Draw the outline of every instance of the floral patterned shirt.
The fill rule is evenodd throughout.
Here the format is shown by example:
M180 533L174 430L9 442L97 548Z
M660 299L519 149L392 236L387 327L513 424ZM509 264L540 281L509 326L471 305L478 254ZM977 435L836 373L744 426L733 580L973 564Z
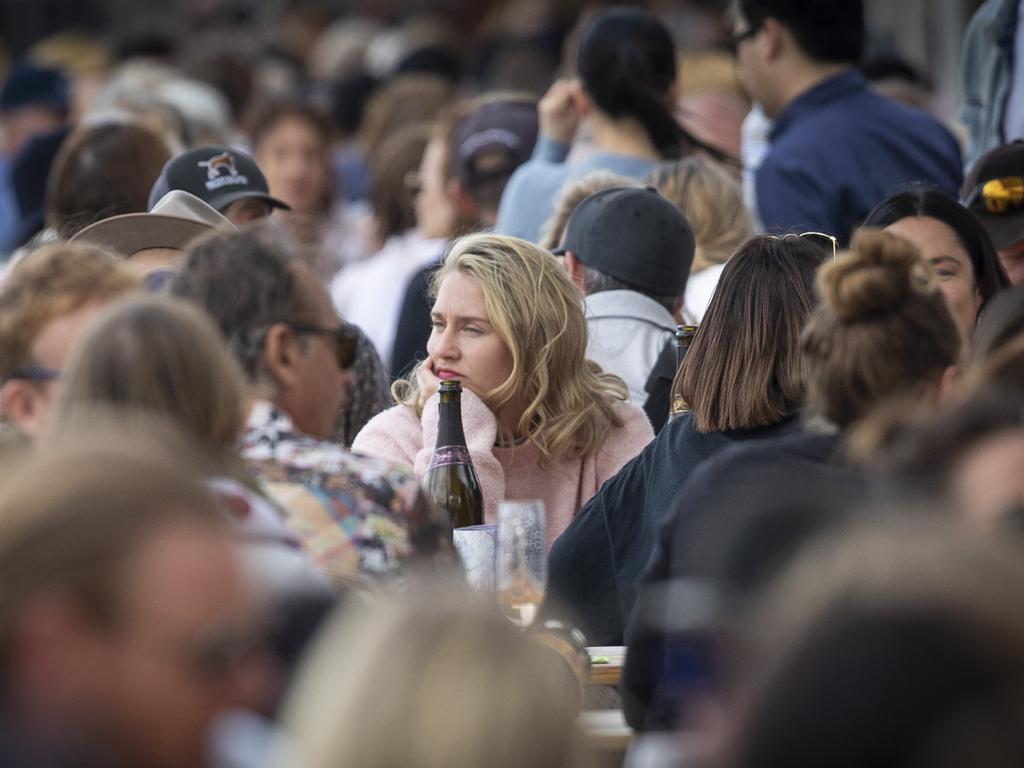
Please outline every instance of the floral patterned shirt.
M336 587L357 585L399 572L403 562L418 556L431 556L451 548L451 532L445 520L427 501L411 468L351 452L335 443L318 440L297 431L290 417L267 401L256 401L251 408L241 454L268 496L284 510L286 523Z

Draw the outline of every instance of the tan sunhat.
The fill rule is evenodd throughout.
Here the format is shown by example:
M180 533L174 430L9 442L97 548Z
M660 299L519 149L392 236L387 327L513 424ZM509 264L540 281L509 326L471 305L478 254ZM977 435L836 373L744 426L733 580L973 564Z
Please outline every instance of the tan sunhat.
M78 232L70 240L86 242L101 246L127 257L147 249L160 248L184 250L191 241L198 237L217 230L235 230L234 225L225 217L197 197L181 190L173 190L163 197L150 212L118 215L94 223Z

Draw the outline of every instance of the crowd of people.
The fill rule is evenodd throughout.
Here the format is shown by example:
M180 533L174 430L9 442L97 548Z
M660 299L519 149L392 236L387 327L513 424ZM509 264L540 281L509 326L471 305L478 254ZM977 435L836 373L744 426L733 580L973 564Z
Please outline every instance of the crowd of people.
M0 765L52 768L476 768L582 768L607 762L581 727L580 706L620 708L632 734L629 766L1018 766L1024 761L1024 548L1024 70L1012 57L998 88L967 88L964 124L949 126L932 113L912 66L871 61L863 0L736 0L726 13L714 3L684 3L685 13L598 4L566 17L545 4L517 3L483 22L422 14L387 23L303 1L285 3L269 32L241 13L194 12L197 29L236 37L202 54L158 35L119 47L67 32L29 47L0 85L0 647ZM461 428L491 526L504 500L543 501L547 595L527 632L500 614L494 593L468 586L449 515L423 489L438 439L441 383L461 382ZM626 646L619 689L581 695L579 632L589 646ZM1016 29L1015 3L988 0L964 39L965 84L972 85L993 17Z

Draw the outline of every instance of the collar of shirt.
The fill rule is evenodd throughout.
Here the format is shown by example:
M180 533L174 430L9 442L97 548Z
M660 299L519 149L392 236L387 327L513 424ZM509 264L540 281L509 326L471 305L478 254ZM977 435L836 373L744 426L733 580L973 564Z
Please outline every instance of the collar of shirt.
M612 319L629 319L644 322L671 333L675 331L676 322L671 313L656 301L638 292L629 290L612 290L589 295L585 300L585 312L587 320Z
M862 74L854 68L850 68L812 87L793 100L778 116L775 121L769 137L770 141L774 141L791 126L807 114L823 106L858 92L866 90L867 84Z

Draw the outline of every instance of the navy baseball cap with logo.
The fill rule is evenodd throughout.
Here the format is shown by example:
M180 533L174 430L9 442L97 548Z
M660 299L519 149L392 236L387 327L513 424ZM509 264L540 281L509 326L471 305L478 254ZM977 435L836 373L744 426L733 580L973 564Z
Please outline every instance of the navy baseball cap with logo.
M175 157L167 162L152 189L149 198L149 210L170 191L181 190L190 193L220 212L236 201L247 198L255 198L264 200L273 207L289 210L289 206L282 201L270 196L266 179L251 156L236 149L218 146L206 146L191 150Z

